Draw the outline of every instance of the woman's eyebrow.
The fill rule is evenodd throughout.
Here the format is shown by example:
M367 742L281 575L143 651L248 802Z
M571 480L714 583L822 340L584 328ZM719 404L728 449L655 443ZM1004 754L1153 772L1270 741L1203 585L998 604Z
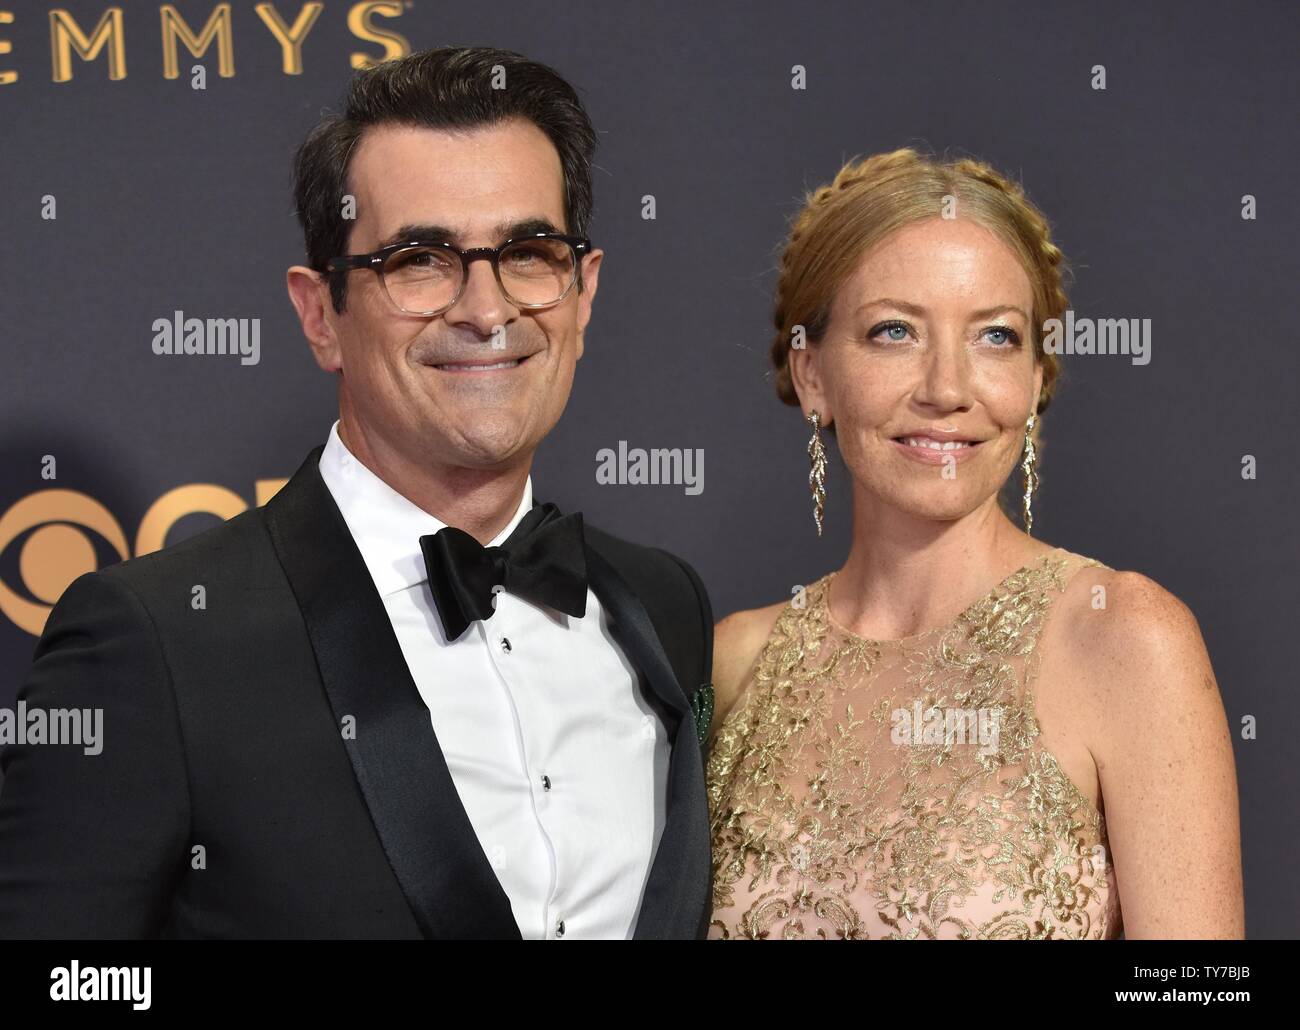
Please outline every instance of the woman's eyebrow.
M999 305L973 312L971 316L971 321L989 318L1005 312L1013 312L1020 315L1026 322L1030 321L1029 316L1018 305Z
M880 298L864 303L858 307L857 312L862 312L873 307L886 306L894 308L916 316L922 316L927 313L926 308L903 301L891 298Z
M858 307L857 313L863 312L871 308L881 306L891 307L917 317L928 315L928 308L893 298L881 298L864 303ZM1002 304L972 312L969 321L977 321L1010 311L1019 314L1026 322L1030 321L1029 317L1020 306L1010 304Z

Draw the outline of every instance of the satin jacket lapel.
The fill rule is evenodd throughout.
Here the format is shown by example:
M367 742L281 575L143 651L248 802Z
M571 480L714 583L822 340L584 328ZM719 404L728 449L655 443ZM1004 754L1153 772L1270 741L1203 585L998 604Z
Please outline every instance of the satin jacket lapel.
M500 885L465 812L431 724L430 715L417 690L385 610L349 530L318 470L321 447L316 448L289 482L266 504L266 520L274 545L302 612L326 692L340 728L346 716L355 719L355 738L343 741L388 860L423 933L430 938L521 938L507 895Z
M699 937L710 900L710 838L702 753L686 693L680 684L644 605L608 559L587 540L588 581L608 614L611 632L631 662L640 670L646 683L674 714L676 725L668 727L672 739L666 819L646 885L633 939L695 938Z

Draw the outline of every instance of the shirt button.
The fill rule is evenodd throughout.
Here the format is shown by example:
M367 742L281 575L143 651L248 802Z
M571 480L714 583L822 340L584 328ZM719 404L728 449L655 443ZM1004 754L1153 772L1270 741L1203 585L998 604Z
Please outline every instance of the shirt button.
M499 641L501 649L505 653L510 653L512 649L512 645L507 637L502 636Z
M565 923L562 919L557 922L555 933L557 939L562 938L565 931Z
M551 778L547 775L543 775L541 779L544 791L549 791L551 788Z

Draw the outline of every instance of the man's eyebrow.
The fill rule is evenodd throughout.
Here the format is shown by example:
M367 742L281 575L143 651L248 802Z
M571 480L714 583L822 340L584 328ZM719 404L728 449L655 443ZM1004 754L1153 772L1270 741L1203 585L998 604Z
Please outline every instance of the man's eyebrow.
M904 301L891 298L882 298L862 304L857 310L858 314L876 306L886 306L895 308L913 316L922 317L927 313L925 308ZM1002 304L979 310L971 313L971 321L979 320L992 317L1005 312L1013 312L1019 314L1028 324L1030 320L1028 315L1019 306Z
M383 239L375 249L379 249L396 244L417 240L425 242L441 242L457 244L463 237L460 232L449 227L430 223L409 223L403 225ZM557 233L562 232L546 217L532 217L525 219L498 223L491 231L493 240L498 243L509 239L540 233Z

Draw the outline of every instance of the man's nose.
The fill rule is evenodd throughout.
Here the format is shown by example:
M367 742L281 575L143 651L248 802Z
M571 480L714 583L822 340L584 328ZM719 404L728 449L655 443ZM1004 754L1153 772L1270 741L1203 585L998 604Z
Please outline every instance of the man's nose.
M491 336L495 327L505 325L517 318L519 312L504 294L494 274L490 260L480 259L469 262L464 287L455 304L444 313L444 319L450 324L471 328L484 337Z

